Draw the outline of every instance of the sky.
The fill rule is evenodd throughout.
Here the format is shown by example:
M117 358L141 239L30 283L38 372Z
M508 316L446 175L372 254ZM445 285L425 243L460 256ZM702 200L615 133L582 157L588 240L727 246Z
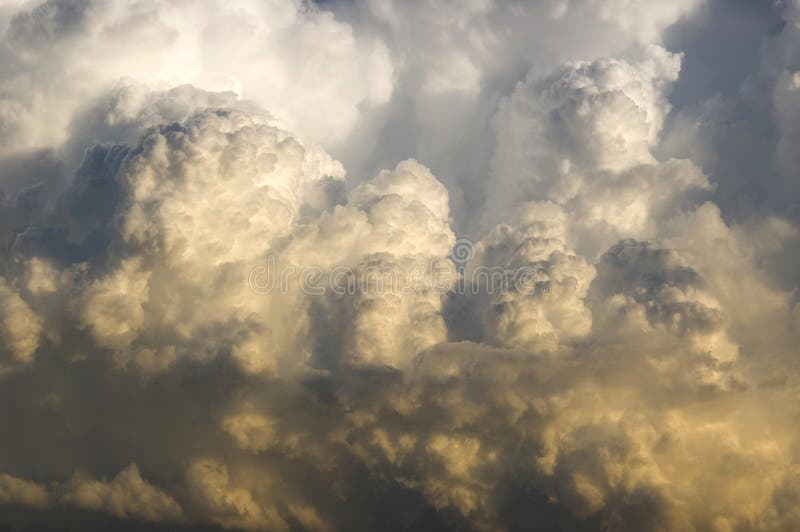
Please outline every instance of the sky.
M800 529L800 95L800 1L794 0L97 0L0 0L0 530L326 531L419 530L531 531L792 531Z

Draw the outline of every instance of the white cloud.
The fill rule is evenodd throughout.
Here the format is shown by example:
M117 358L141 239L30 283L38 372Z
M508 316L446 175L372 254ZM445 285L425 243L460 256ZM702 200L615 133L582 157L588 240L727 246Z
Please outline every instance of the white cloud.
M657 144L664 119L670 108L665 95L669 84L677 79L680 68L680 57L654 46L646 49L643 59L635 63L611 59L569 64L543 79L529 76L500 107L493 123L497 131L497 146L492 165L492 179L486 183L489 221L497 223L499 215L522 201L551 201L566 208L571 215L569 244L591 257L623 237L653 238L659 220L680 208L688 193L709 187L707 179L689 160L658 161L652 153Z
M284 124L317 141L335 142L348 133L359 117L359 107L382 104L391 94L392 65L383 43L354 36L351 28L329 14L302 2L216 2L199 5L159 1L131 2L125 0L102 2L54 0L18 13L8 21L3 61L8 66L0 80L4 95L0 101L0 126L6 148L47 146L62 143L71 114L102 88L124 76L156 86L172 86L190 83L215 91L226 90L269 107Z

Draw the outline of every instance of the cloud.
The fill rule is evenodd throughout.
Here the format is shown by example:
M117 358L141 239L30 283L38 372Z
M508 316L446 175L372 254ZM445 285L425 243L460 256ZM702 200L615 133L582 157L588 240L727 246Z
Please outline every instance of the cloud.
M350 27L335 20L332 15L302 2L248 2L207 4L196 6L158 1L135 3L122 0L109 3L53 0L20 11L9 19L3 45L4 74L0 80L4 95L0 103L0 113L5 150L53 145L65 141L65 130L72 115L86 99L99 95L97 89L126 76L158 87L190 83L214 90L230 90L245 98L265 104L287 125L318 141L335 141L353 127L359 116L359 106L379 105L391 95L392 64L381 42L355 37Z
M716 2L547 1L543 2L258 2L208 3L51 1L0 5L0 259L0 424L8 428L0 445L0 524L204 529L291 530L459 529L478 530L792 530L798 524L797 351L799 324L796 195L796 4L757 9ZM725 34L739 21L762 50L737 69L704 56L692 36L705 30Z
M5 474L0 474L0 504L7 505L18 505L39 508L47 507L50 503L50 496L47 489L33 482Z
M135 464L131 464L108 482L93 480L77 476L70 481L66 492L61 498L62 503L71 504L84 509L107 511L122 519L141 519L149 521L172 521L180 518L182 514L180 505L166 493L148 483L141 476L138 468Z
M591 313L583 301L595 275L594 267L567 247L563 224L563 212L556 204L529 202L519 208L516 221L508 220L509 224L500 224L478 244L478 266L467 275L475 284L472 288L473 293L486 293L488 297L482 303L476 300L473 305L483 308L483 319L488 341L506 347L557 351L562 341L576 339L589 333L592 325Z
M690 201L691 193L708 188L707 178L688 160L658 161L653 154L666 116L671 108L665 95L669 85L678 78L681 57L654 46L646 49L639 62L602 59L594 62L569 64L541 79L529 76L500 107L493 121L497 134L497 146L492 165L492 179L487 182L489 222L495 222L498 215L523 200L553 202L576 214L570 218L570 235L579 251L590 256L601 251L624 236L653 237L656 222Z
M224 464L211 460L201 460L192 464L187 471L187 485L193 500L211 515L212 519L228 527L240 527L246 529L288 530L289 526L272 506L263 506L257 503L250 492L245 488L231 485L228 471Z
M39 346L39 339L42 332L42 325L40 319L17 293L0 280L0 300L3 310L0 323L0 327L3 349L12 362L27 364L31 363Z
M121 364L133 364L150 371L169 364L177 357L213 358L222 347L215 339L201 340L211 326L228 329L231 354L249 371L275 370L278 356L252 350L253 341L294 341L290 330L276 330L265 323L256 310L269 302L250 299L250 307L242 307L249 267L261 262L276 240L289 234L292 223L336 203L337 183L343 173L340 165L318 150L303 147L297 140L249 115L232 110L195 114L183 125L160 126L145 133L138 148L96 147L86 158L78 175L88 180L87 186L78 180L68 210L96 204L100 186L109 193L111 204L93 219L95 226L68 228L78 234L94 231L102 235L107 271L98 270L94 280L79 288L78 302L81 325L92 333L98 344L115 350ZM176 285L169 279L180 270L184 272L184 281ZM172 340L165 343L161 331L169 330ZM190 302L202 300L206 302L201 308ZM158 287L170 285L168 292Z

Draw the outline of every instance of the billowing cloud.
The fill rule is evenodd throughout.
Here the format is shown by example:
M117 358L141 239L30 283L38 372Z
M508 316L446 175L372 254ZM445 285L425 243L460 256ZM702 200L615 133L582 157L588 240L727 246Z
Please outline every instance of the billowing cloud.
M287 124L318 140L334 141L355 125L360 107L384 103L391 93L392 65L385 46L377 41L355 37L350 27L306 2L220 2L198 6L157 1L131 2L124 0L108 2L54 0L37 5L25 6L8 19L2 51L4 67L0 84L4 93L0 105L0 129L5 147L42 147L65 140L65 129L73 113L102 86L115 83L119 78L131 78L156 86L172 86L189 83L219 91L231 91L244 98L265 104Z
M684 206L695 192L709 187L707 179L690 160L657 160L653 153L669 108L667 90L680 71L680 57L655 46L645 50L643 58L637 62L603 59L590 63L569 64L543 79L529 78L518 86L508 100L501 104L494 122L497 133L497 148L493 161L492 179L486 182L490 221L522 199L552 202L575 214L568 219L570 236L585 254L598 253L624 236L652 238L660 220Z
M177 502L168 495L143 479L136 465L131 464L108 482L89 479L77 476L70 481L66 492L61 498L62 503L74 505L81 508L109 512L122 519L134 518L150 521L172 521L181 518L181 509Z
M797 3L752 8L718 1L630 2L619 0L421 2L372 1L211 2L50 0L0 3L0 427L0 525L30 527L288 530L793 530L800 524L797 416L798 344L800 337L796 143L799 131ZM738 28L761 50L737 63L702 45L706 30L725 39Z

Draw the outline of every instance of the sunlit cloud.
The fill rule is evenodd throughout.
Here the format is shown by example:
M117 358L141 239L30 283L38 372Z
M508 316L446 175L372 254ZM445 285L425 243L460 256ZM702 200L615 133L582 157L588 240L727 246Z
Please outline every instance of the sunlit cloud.
M513 1L286 0L185 2L180 0L0 0L0 492L0 529L298 530L794 530L800 528L800 475L798 445L800 194L796 146L800 130L800 4L781 2L571 0Z

